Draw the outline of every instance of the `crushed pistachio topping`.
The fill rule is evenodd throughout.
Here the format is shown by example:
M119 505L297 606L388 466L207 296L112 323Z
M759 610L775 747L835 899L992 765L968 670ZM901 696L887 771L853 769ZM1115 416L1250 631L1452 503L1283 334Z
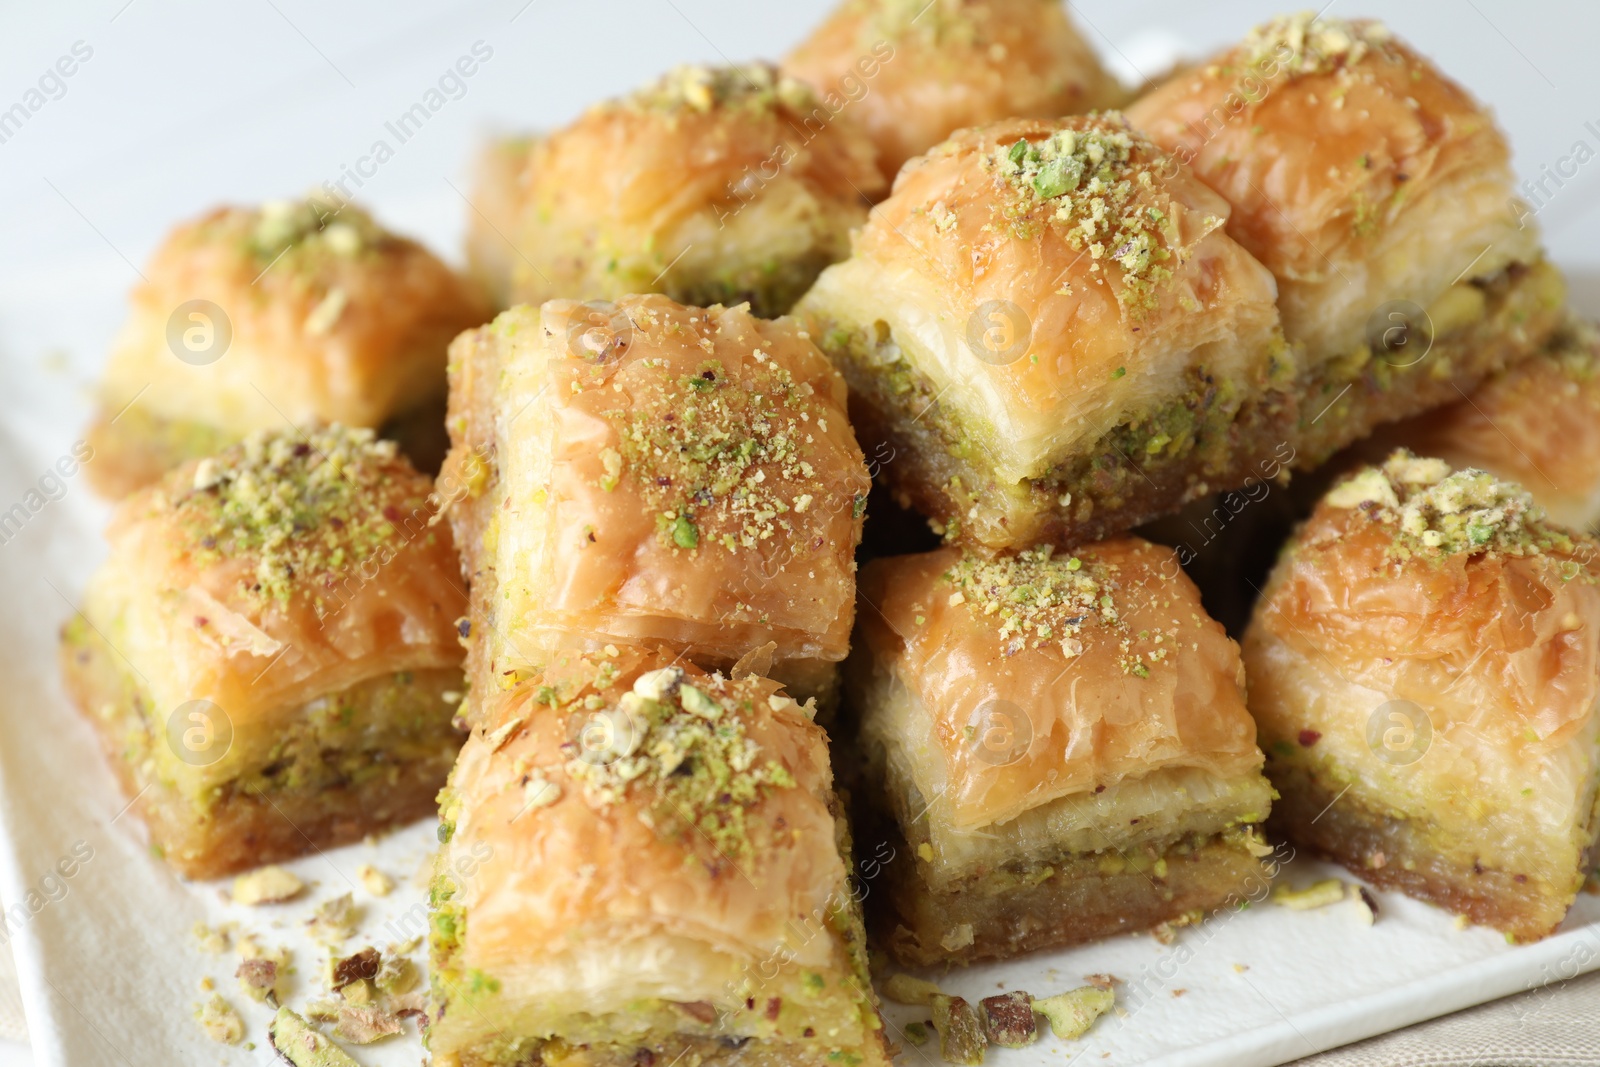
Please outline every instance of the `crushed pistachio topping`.
M349 429L337 425L305 433L257 433L213 458L201 461L187 485L169 481L165 495L158 498L178 516L190 535L199 561L249 558L255 569L242 582L246 594L259 601L285 604L295 589L309 590L321 607L320 591L346 570L369 560L387 545L396 550L405 539L388 515L413 514L427 506L427 484L415 478L404 501L377 506L392 499L397 474L407 474L392 442L376 440L370 429Z
M390 235L367 214L349 203L337 203L318 193L301 200L273 200L265 202L256 211L244 213L243 221L248 227L244 243L246 250L259 261L271 262L286 254L354 259L364 251L390 240Z
M856 7L867 15L862 27L861 48L869 50L883 39L894 43L914 37L928 44L949 47L956 45L972 46L984 39L979 21L973 17L972 6L967 0L857 0Z
M1119 301L1138 309L1154 307L1156 289L1171 277L1171 270L1163 264L1172 258L1161 237L1168 227L1170 212L1148 202L1158 186L1154 172L1139 157L1159 158L1157 150L1137 138L1114 113L1107 113L1085 129L1061 128L1039 142L1022 139L1000 146L980 160L980 165L998 175L1015 195L1015 202L1003 209L1019 239L1033 235L1035 222L1042 219L1060 227L1071 245L1089 255L1091 272L1097 273L1114 263L1119 270Z
M1342 65L1348 67L1356 65L1371 51L1382 48L1392 41L1392 34L1379 22L1317 17L1313 12L1306 11L1277 18L1254 28L1247 36L1243 44L1252 66L1276 58L1294 75L1326 73Z
M676 67L656 81L625 98L623 104L638 110L671 113L686 111L706 113L719 108L773 112L780 105L808 113L817 106L815 94L805 83L784 74L771 64L752 63L723 67L684 65Z
M1380 467L1366 468L1334 487L1324 499L1331 507L1363 511L1372 519L1395 527L1395 553L1402 557L1417 555L1442 557L1460 554L1495 553L1527 557L1554 548L1570 551L1574 538L1546 522L1543 513L1525 490L1479 469L1452 470L1443 460L1419 457L1403 449L1397 451Z
M1084 1035L1098 1018L1115 1005L1115 992L1088 985L1050 997L1037 998L1032 1001L1033 1010L1045 1017L1056 1037L1063 1040L1074 1040Z
M609 490L631 475L646 507L655 513L660 541L687 552L713 542L732 552L793 532L793 516L807 512L815 503L814 494L803 491L818 481L818 471L812 462L817 433L826 433L826 413L814 402L812 389L770 358L746 368L744 381L729 373L720 361L708 360L694 373L684 375L629 412L608 412L619 434L619 450L601 456L606 471L600 486Z
M285 902L298 895L305 888L302 880L292 872L277 866L267 866L236 877L233 883L231 894L233 902L248 906Z
M195 1018L211 1040L224 1044L237 1045L243 1040L245 1032L244 1023L234 1008L218 994L212 993L209 999L197 1005L194 1010Z
M1091 620L1107 626L1118 626L1121 620L1101 566L1078 557L1058 558L1053 547L1045 545L992 559L966 554L941 579L956 588L947 601L953 606L964 606L976 617L992 622L1002 643L1003 654L1010 656L1029 648L1056 646L1069 660L1083 652L1084 645L1077 636Z
M1338 879L1324 879L1301 889L1295 889L1287 885L1280 885L1273 888L1271 897L1272 903L1294 910L1309 910L1324 907L1344 900L1346 896L1346 885Z
M650 803L641 815L657 832L677 836L690 834L708 841L719 854L741 860L752 851L745 817L774 788L794 788L794 777L779 763L762 758L760 746L747 735L744 716L750 712L749 701L738 698L729 682L718 675L692 684L681 668L670 667L642 674L619 699L590 710L588 721L576 740L567 743L566 775L581 785L589 802L610 806L631 793L649 795Z

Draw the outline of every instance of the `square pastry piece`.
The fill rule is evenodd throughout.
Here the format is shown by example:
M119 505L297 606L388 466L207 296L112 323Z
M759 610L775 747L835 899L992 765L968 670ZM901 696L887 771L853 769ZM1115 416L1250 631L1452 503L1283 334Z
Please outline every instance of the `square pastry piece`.
M869 479L845 411L845 383L796 322L755 319L746 308L689 308L661 296L639 296L608 304L559 301L515 308L453 345L450 429L454 444L443 482L464 494L451 512L472 585L470 673L475 704L564 649L598 650L611 643L666 643L707 667L724 667L771 643L771 674L804 696L827 691L848 649L855 594L854 549L860 538Z
M1194 917L1261 888L1267 847L1256 832L1273 799L1244 700L1244 677L1237 647L1205 612L1171 550L1129 537L1055 554L1047 546L989 560L954 549L873 561L862 572L861 638L847 673L850 697L859 712L869 796L887 833L908 845L905 861L888 866L878 919L890 950L905 964L921 966L1005 957Z
M666 653L621 649L616 656L569 656L495 701L476 725L442 798L442 849L431 892L432 1001L427 1041L435 1064L450 1067L533 1064L597 1067L682 1063L795 1065L888 1064L885 1039L867 969L865 941L850 870L848 830L833 789L824 732L776 683L750 674L735 681L678 663Z
M1563 280L1544 260L1532 211L1517 198L1508 142L1486 107L1378 23L1301 14L1268 22L1233 49L1179 72L1127 109L1128 121L1186 164L1231 204L1227 231L1274 273L1285 334L1304 362L1297 388L1303 407L1293 438L1303 466L1311 466L1378 423L1459 399L1486 375L1534 354L1561 321Z
M96 454L88 470L101 492L118 497L144 485L184 460L210 455L254 432L324 423L379 428L428 470L436 470L445 448L442 424L447 346L455 334L488 320L492 313L473 287L418 243L389 233L356 206L316 199L270 202L257 209L220 208L176 228L157 251L131 295L130 316L116 338L99 390L100 412L87 437Z
M850 230L865 221L869 200L885 190L871 142L846 109L826 105L810 87L764 63L732 67L680 67L630 95L593 106L575 121L531 145L516 187L515 255L509 258L511 300L535 304L559 297L615 299L629 293L660 292L691 304L748 302L764 317L786 313L824 267L849 254Z
M456 620L467 607L450 534L429 502L432 483L369 431L332 428L299 435L255 435L211 458L186 464L121 503L108 531L110 556L90 580L81 613L63 631L62 662L69 691L94 726L128 795L135 797L158 853L186 876L209 878L359 839L366 834L430 815L462 738L450 724L463 684Z
M879 167L891 183L903 164L963 128L1014 117L1054 117L1116 107L1127 95L1081 35L1062 0L843 0L785 61L785 71L821 89L829 111L845 111L866 130L877 148Z
M893 192L858 233L851 258L826 270L796 309L850 382L852 414L870 452L893 455L882 471L891 488L960 537L994 548L1083 541L1125 530L1206 491L1244 479L1284 438L1242 439L1233 430L1237 419L1263 417L1285 402L1272 389L1292 376L1279 328L1272 275L1225 232L1229 206L1217 194L1112 113L1067 119L1006 121L960 132L903 170Z
M1398 452L1381 467L1366 467L1330 490L1280 559L1244 640L1251 703L1268 755L1267 772L1281 795L1273 820L1293 841L1333 857L1376 884L1404 891L1522 940L1544 937L1560 923L1590 867L1597 826L1597 743L1600 739L1600 544L1547 522L1525 492L1488 474Z

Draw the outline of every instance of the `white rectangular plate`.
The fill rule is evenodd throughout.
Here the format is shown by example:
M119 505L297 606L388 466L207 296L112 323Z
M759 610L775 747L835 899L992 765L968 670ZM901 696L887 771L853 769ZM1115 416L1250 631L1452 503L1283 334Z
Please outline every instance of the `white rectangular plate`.
M313 885L303 899L277 908L244 909L222 901L217 884L183 885L147 852L89 732L68 705L56 674L54 637L103 551L99 534L106 515L78 474L57 483L46 476L89 418L85 396L140 263L168 222L215 199L282 196L337 173L477 37L498 49L481 80L362 193L385 221L442 249L458 248L462 177L473 131L512 119L547 125L678 60L779 54L826 6L823 0L761 8L716 0L617 0L599 41L579 5L517 2L446 14L414 4L353 4L332 22L308 23L310 5L283 4L359 88L349 87L268 8L200 25L187 13L138 4L112 24L92 24L64 8L33 28L40 70L77 36L91 38L97 57L64 98L3 149L8 209L0 274L0 514L22 502L30 514L21 533L0 543L0 888L15 917L4 928L19 965L38 1067L168 1067L172 1064L268 1065L267 1010L236 993L233 956L206 956L190 931L196 922L233 922L295 952L294 1004L316 995L321 953L303 935L316 903L351 890L367 914L350 948L401 941L423 930L423 889L411 878L434 847L432 824L289 865ZM1182 931L1170 946L1141 936L936 976L943 987L973 999L1007 988L1043 995L1080 985L1088 973L1117 975L1120 1010L1081 1041L991 1053L994 1064L1135 1064L1244 1067L1277 1063L1600 966L1600 898L1585 896L1556 938L1515 948L1485 929L1456 930L1449 914L1382 892L1378 922L1364 927L1348 903L1299 914L1261 903ZM1548 92L1494 30L1442 2L1397 10L1395 26L1489 99L1512 132L1524 175L1559 157L1584 130L1575 108L1552 108ZM1175 39L1202 51L1288 4L1229 2L1200 8L1174 0L1132 6L1109 0L1074 4L1100 44L1152 66ZM1540 215L1558 260L1571 269L1579 306L1600 312L1600 221L1582 190L1564 194ZM1564 85L1589 72L1571 12L1524 24L1510 5L1484 2L1485 19L1542 39L1523 43ZM190 1016L208 976L245 1017L253 1051L209 1043ZM416 1064L421 1055L413 1032L352 1053L363 1065ZM354 876L361 863L373 863L399 882L388 898L368 898ZM253 58L219 42L272 34L272 48ZM1297 860L1282 875L1297 884L1338 871ZM933 1047L906 1050L903 1063L938 1064ZM889 1005L896 1028L925 1012ZM193 84L215 83L216 100L194 100Z

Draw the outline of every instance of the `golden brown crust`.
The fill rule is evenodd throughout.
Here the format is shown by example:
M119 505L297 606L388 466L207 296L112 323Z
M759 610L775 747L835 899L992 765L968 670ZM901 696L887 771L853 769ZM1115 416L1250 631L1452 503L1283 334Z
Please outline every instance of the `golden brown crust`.
M1450 540L1433 549L1403 533L1405 520L1388 508L1342 504L1341 488L1377 469L1336 487L1299 530L1273 576L1253 624L1303 656L1337 664L1339 675L1429 708L1444 723L1465 722L1501 750L1533 765L1570 741L1593 716L1600 687L1600 545L1530 517L1522 531L1508 535L1507 550L1450 550ZM1493 481L1485 474L1470 483Z
M85 613L95 625L124 627L112 641L145 677L158 706L172 707L200 696L224 705L239 731L255 714L304 701L382 671L453 667L462 659L454 622L467 608L449 532L428 501L433 484L369 432L335 429L299 435L258 435L212 459L190 462L122 503L106 531L111 553L85 594Z
M1359 342L1366 319L1388 301L1408 300L1426 307L1455 280L1487 276L1514 262L1529 262L1537 255L1537 232L1517 219L1507 143L1483 105L1377 23L1301 15L1278 19L1259 28L1242 44L1170 78L1127 109L1129 120L1186 163L1233 205L1228 231L1279 278L1285 333L1318 360L1338 356Z
M509 311L491 326L464 336L453 350L451 430L455 444L441 483L462 488L451 514L474 590L472 678L494 688L556 649L623 643L668 643L708 666L724 666L773 641L775 673L790 661L837 662L845 657L854 607L854 548L860 538L869 476L844 410L844 382L793 320L759 321L742 308L699 310L649 295L598 307L563 301Z
M1262 762L1243 696L1243 673L1236 646L1200 606L1198 594L1170 550L1132 537L1083 547L1068 557L1014 567L963 557L956 549L871 562L861 576L861 633L866 653L898 675L934 722L929 735L949 785L944 804L953 825L968 829L1004 822L1062 796L1088 792L1165 768L1198 767L1225 778L1252 773ZM1004 760L974 741L973 729L988 729L982 711L998 705L1028 721L1008 724L1017 738L1027 733L1026 752ZM1058 603L1036 614L1017 611L1013 590L1041 596L1048 582Z
M444 351L453 335L488 318L488 305L468 284L418 243L387 233L357 207L273 202L258 210L223 207L176 228L157 251L130 297L130 315L116 341L100 388L102 425L114 417L129 441L110 436L106 444L132 449L136 458L124 463L107 454L124 483L168 454L194 459L211 451L217 439L231 443L254 431L325 422L376 428L391 417L411 412L444 395Z
M959 129L1013 117L1050 118L1118 106L1126 94L1105 70L1057 0L844 0L785 61L785 69L829 94L829 104L863 126L876 145L883 175L891 181L909 158L920 155Z
M885 1046L864 967L864 949L841 838L824 731L770 679L712 676L663 652L624 648L615 655L569 656L493 702L473 731L441 802L447 843L436 869L434 940L434 1000L440 1011L428 1038L434 1053L469 1061L479 1045L519 1038L559 1056L567 1045L594 1045L600 1057L698 1036L743 1037L757 1056L771 1047L789 1048L802 1063L832 1048L880 1062Z
M663 292L690 304L750 302L761 315L784 314L822 267L848 254L848 230L866 218L866 199L883 189L870 142L844 117L830 116L807 88L760 64L733 68L681 68L634 95L595 106L569 126L539 141L529 152L520 182L525 194L514 239L521 253L511 263L513 300L535 304L562 297L614 299L629 293Z
M1071 463L1119 425L1153 419L1171 407L1184 410L1192 430L1170 432L1155 450L1194 447L1194 429L1214 406L1226 417L1242 398L1292 369L1281 363L1272 277L1222 231L1228 208L1222 200L1114 115L1048 121L1013 120L959 133L905 170L896 189L858 234L852 259L828 269L797 309L852 381L852 391L886 407L894 429L943 435L939 451L973 459L1003 490Z
M759 751L757 770L774 762L793 780L793 786L760 787L761 800L741 816L749 838L701 833L679 820L675 830L649 814L656 801L647 779L614 800L567 768L576 751L599 735L597 713L583 708L584 697L596 693L609 709L645 673L674 663L668 655L629 649L614 658L573 656L498 700L475 729L452 781L455 841L479 842L494 850L459 901L473 920L460 963L492 973L527 959L530 953L559 952L577 929L625 939L661 932L686 933L756 955L783 941L788 917L813 913L842 883L847 870L834 845L830 771L824 734L791 699L767 700L780 692L774 682L757 679L718 683L692 665L681 665L684 679L716 699L749 706L736 716ZM555 787L556 799L530 807L524 782L535 770ZM824 943L808 946L798 962L823 966L834 946ZM538 702L541 685L553 688L562 704L554 709ZM617 747L630 726L615 727Z
M1548 933L1574 898L1597 827L1595 743L1600 734L1600 545L1546 522L1525 492L1482 471L1451 471L1446 463L1400 452L1381 467L1366 467L1333 486L1283 553L1244 639L1251 705L1269 756L1268 773L1290 804L1283 823L1302 840L1362 872L1525 937ZM1341 818L1318 820L1307 809L1346 792Z

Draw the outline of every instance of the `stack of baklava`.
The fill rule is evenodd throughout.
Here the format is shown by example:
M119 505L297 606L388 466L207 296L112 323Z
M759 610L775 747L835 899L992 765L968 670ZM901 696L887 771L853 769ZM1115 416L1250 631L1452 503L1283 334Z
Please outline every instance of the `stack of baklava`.
M960 964L1194 921L1262 885L1276 836L1522 940L1549 934L1575 899L1596 839L1600 680L1600 546L1582 531L1600 519L1600 335L1565 311L1563 285L1515 197L1507 143L1480 103L1378 23L1299 15L1261 25L1236 46L1128 96L1097 63L1057 0L847 0L782 66L682 67L551 132L493 143L483 153L468 253L475 289L350 207L216 212L173 237L114 359L96 439L131 484L189 460L121 506L109 562L67 638L69 672L174 863L202 876L296 851L272 811L321 844L416 814L467 731L441 800L428 1043L438 1064L880 1063L890 1052L866 967L868 938L907 967ZM232 356L166 360L178 296L236 305ZM448 376L448 453L436 488L367 427L416 426ZM850 830L895 846L862 912ZM1201 601L1254 608L1241 648ZM222 706L233 746L186 751ZM243 297L258 269L278 288ZM853 781L848 818L834 766Z

